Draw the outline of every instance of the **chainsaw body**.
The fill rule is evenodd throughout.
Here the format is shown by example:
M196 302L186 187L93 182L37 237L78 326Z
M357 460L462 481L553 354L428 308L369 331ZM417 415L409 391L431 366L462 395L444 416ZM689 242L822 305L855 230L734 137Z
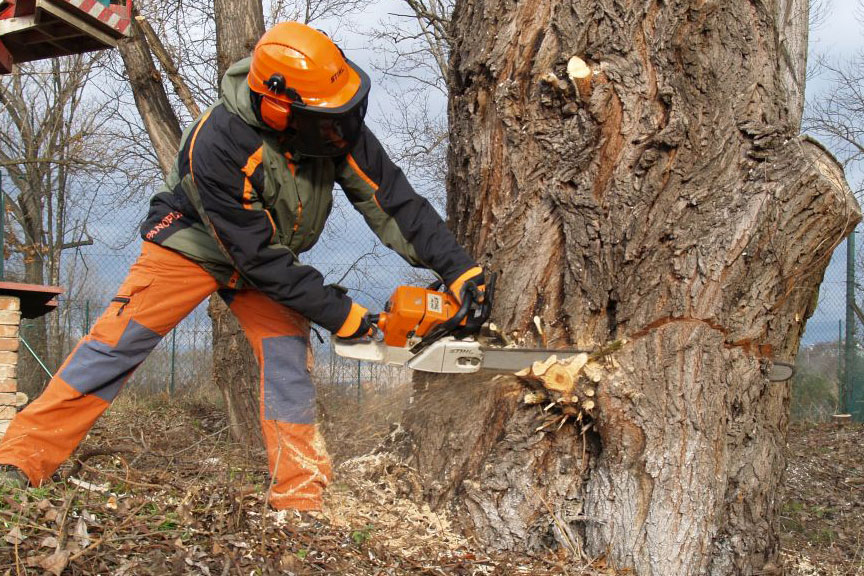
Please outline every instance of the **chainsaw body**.
M377 325L383 335L383 341L387 346L398 347L412 346L424 338L432 329L456 316L461 306L454 296L449 294L417 286L399 286L392 294L378 320Z
M491 315L496 278L493 273L483 291L472 285L467 286L463 293L461 302L452 294L436 290L441 284L437 283L426 288L415 286L399 286L390 297L383 313L369 316L380 333L375 339L393 348L408 348L414 355L440 339L450 337L461 340L478 334Z
M454 295L437 290L438 284L428 287L398 286L386 304L384 312L369 317L376 326L376 335L371 338L349 340L335 339L335 353L343 357L384 364L406 366L416 370L441 373L471 373L481 369L483 354L479 343L474 339L491 314L495 285L495 277L493 274L483 291L474 286L467 286L461 303Z

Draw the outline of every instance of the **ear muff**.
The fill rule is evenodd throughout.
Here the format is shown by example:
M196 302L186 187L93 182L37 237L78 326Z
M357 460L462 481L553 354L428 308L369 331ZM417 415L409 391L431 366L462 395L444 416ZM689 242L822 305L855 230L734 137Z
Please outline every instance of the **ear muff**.
M260 104L260 112L262 120L271 128L280 132L287 130L290 114L290 104L273 99L266 96L262 96Z

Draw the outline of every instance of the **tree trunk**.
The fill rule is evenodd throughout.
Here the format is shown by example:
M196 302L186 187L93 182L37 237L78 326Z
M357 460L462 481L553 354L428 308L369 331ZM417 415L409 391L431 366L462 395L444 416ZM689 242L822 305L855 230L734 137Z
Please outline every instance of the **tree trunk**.
M181 130L178 118L170 103L160 74L153 62L153 58L145 36L137 19L132 19L133 37L120 43L118 47L124 63L137 107L152 145L162 172L167 175L173 166L179 146Z
M593 422L536 431L550 413L522 403L523 387L515 377L416 380L414 403L404 419L406 453L427 480L427 495L434 505L452 505L476 539L490 547L536 552L557 544L641 575L770 573L778 558L776 490L784 467L789 385L765 378L771 360L793 361L832 250L862 217L838 164L820 146L800 136L807 2L724 0L526 2L458 1L454 12L450 88L451 137L448 214L459 238L500 279L493 321L528 345L535 345L532 318L542 318L549 346L597 348L618 339L625 343L607 362L608 375L598 385ZM566 67L572 55L584 59L594 72L588 80L570 80Z
M48 361L48 337L46 316L33 319L22 319L20 334L29 346L29 350L23 345L19 347L18 356L19 388L31 398L39 395L47 384L50 378L40 365L37 358L44 363ZM40 233L35 242L28 246L29 250L25 254L25 269L24 282L30 284L41 285L45 284L43 244L39 241L42 237ZM41 219L39 223L41 229Z
M240 442L253 446L261 445L260 426L258 422L258 377L257 362L239 325L221 299L215 296L210 299L209 311L213 325L213 376L225 399L233 437ZM155 66L147 38L138 21L134 20L134 36L121 44L120 49L131 83L137 106L163 172L167 174L173 165L178 150L181 133L177 116L170 104L162 78ZM215 14L217 33L218 75L220 79L231 63L247 55L264 30L261 0L245 0L241 2L215 1ZM180 85L178 92L186 107L193 113L184 84L179 78L174 78L175 86ZM172 62L168 62L170 75L176 72Z
M221 298L212 296L207 310L213 322L213 377L222 392L229 413L232 435L236 440L250 446L263 446L258 418L259 376L258 363L241 327ZM216 0L214 4L216 18L218 75L220 79L231 64L249 55L264 31L263 9L260 0L244 0L236 2Z
M265 31L263 11L261 0L214 0L216 27L217 61L218 75L220 79L227 69L235 62L250 55L258 41Z

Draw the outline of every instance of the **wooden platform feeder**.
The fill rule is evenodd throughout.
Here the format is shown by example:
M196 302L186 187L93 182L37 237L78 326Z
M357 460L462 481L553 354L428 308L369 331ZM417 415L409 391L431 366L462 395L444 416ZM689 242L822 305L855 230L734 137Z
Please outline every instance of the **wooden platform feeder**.
M66 56L114 47L118 41L131 32L131 20L132 2L127 0L0 0L0 73L11 72L13 64L60 56Z
M11 420L15 415L18 408L27 403L27 396L18 391L17 371L18 355L20 342L19 337L21 318L30 319L37 318L55 309L58 304L56 297L64 291L61 287L5 282L0 282L0 438L4 434Z

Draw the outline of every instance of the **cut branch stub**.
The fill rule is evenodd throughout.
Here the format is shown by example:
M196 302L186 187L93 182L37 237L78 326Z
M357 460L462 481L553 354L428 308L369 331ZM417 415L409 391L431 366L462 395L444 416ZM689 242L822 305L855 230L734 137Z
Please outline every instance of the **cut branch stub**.
M563 395L570 395L574 387L574 375L569 371L567 366L562 364L554 364L546 370L542 377L544 387L550 390L561 393Z
M568 62L567 67L567 72L570 79L573 84L576 91L582 101L586 102L590 99L591 93L591 80L593 73L592 69L578 56L572 56Z
M523 403L529 405L543 405L543 413L561 414L575 418L574 422L581 422L586 414L593 418L596 405L596 384L608 376L601 361L583 353L560 360L555 356L551 356L547 360L535 362L532 366L515 373L534 389L523 396ZM558 430L568 420L554 420L559 423ZM537 430L547 430L550 420ZM614 365L607 356L603 361L610 365Z

